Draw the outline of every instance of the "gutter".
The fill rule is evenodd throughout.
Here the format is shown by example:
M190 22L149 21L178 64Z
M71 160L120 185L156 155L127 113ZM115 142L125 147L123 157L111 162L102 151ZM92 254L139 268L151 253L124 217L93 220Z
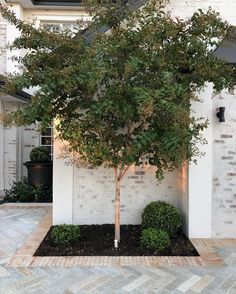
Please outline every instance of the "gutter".
M30 101L31 99L31 95L27 93L26 92L21 90L17 90L17 91L13 93L9 93L6 95L9 95L23 102L27 102L26 103ZM5 82L2 80L0 80L0 86L3 85L5 85Z

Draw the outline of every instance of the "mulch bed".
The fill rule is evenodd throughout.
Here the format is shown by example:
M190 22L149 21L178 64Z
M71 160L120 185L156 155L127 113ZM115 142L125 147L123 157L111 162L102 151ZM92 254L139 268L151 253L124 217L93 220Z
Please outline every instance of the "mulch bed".
M55 245L50 235L52 228L52 226L46 236L35 253L35 256L199 256L197 251L187 237L182 233L172 239L171 246L165 251L161 253L141 248L140 243L141 228L140 225L121 225L121 241L118 249L114 249L113 245L114 243L114 225L107 224L105 225L80 225L81 232L81 236L79 240L68 245L62 246Z

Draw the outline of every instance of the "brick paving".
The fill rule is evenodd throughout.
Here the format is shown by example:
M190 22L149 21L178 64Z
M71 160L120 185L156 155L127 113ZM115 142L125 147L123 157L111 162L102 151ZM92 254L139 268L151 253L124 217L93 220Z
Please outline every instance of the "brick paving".
M48 258L42 258L29 266L29 254L44 235L45 228L50 224L51 211L50 207L8 207L0 206L0 294L7 294L50 293L54 294L61 293L65 294L84 293L133 293L137 294L142 293L214 293L236 293L236 240L193 240L197 249L202 251L203 260L210 260L210 265L205 263L203 267L191 257L186 265L181 258L175 257L175 263L182 266L173 266L171 258L169 258L169 266L165 265L165 259L159 258L162 264L154 263L152 257L150 260L140 259L132 266L132 258L103 258L95 258L96 261L94 265L91 257L71 257L52 259L48 263ZM18 266L13 266L14 257L19 262Z

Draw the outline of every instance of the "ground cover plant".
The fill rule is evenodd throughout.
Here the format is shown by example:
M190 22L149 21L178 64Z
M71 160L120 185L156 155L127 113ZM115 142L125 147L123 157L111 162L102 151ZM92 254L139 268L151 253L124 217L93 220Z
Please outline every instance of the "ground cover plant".
M141 9L133 11L129 1L91 1L87 3L87 8L92 17L90 32L81 30L75 35L70 31L52 33L18 20L8 9L1 8L2 16L21 30L21 36L15 40L11 47L13 49L28 49L26 55L17 60L23 69L22 73L12 77L5 78L6 84L1 86L2 91L8 92L18 89L37 87L30 103L16 112L3 116L4 123L21 125L41 122L42 127L47 127L53 119L57 121L56 127L59 138L68 142L67 156L73 155L73 162L79 166L90 167L103 166L113 169L115 182L115 247L120 241L120 218L121 182L132 165L148 164L156 167L156 180L162 180L166 171L172 171L181 166L186 160L194 162L199 154L198 144L205 142L201 135L202 130L207 127L207 118L201 119L190 113L191 101L198 101L197 93L209 83L213 84L214 92L218 93L225 88L232 90L235 85L235 68L214 57L214 50L223 40L230 30L230 26L220 18L219 14L211 9L207 11L198 10L188 19L173 18L165 8L166 0L151 0ZM110 29L108 34L99 33L104 26Z
M71 242L73 242L79 239L80 235L80 227L77 225L69 225L66 224L62 225L54 226L51 232L51 236L53 240L56 245L61 245L68 244Z
M2 203L7 202L52 202L52 189L45 186L33 187L29 184L27 179L25 179L21 182L13 182L10 188L5 190L3 199L1 201Z

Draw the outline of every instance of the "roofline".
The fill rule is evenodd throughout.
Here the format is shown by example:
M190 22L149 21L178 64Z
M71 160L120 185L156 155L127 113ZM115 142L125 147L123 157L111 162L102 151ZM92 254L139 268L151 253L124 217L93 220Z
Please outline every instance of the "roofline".
M32 96L26 92L21 90L17 90L17 91L14 92L16 93L10 93L6 94L16 98L17 99L24 102L30 102ZM4 85L6 83L2 80L0 80L0 85Z
M23 91L17 91L14 93L10 95L24 102L28 102L26 103L30 102L32 96L29 94Z
M82 1L78 3L68 1L60 2L61 1L51 2L49 4L49 1L43 0L42 1L40 0L37 2L34 1L36 0L31 0L32 4L36 6L83 6Z

